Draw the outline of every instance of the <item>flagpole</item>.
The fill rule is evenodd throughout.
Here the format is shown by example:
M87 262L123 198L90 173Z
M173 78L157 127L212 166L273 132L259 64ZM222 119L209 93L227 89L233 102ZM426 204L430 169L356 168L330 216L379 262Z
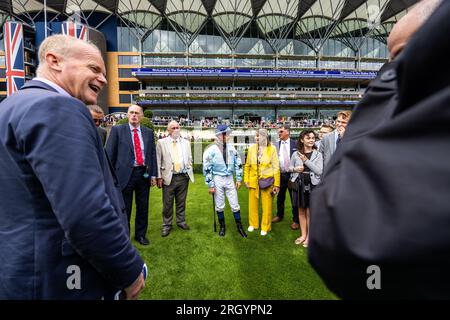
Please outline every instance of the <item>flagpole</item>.
M46 0L44 0L44 16L45 32L45 38L47 38L47 19Z

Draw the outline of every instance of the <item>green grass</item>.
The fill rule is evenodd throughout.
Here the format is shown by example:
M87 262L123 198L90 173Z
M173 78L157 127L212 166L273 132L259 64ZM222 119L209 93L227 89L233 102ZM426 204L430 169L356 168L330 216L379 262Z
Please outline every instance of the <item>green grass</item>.
M137 247L149 268L149 276L140 299L168 300L173 299L186 300L193 299L244 300L248 299L289 300L312 299L337 299L334 295L327 289L307 261L307 249L293 244L299 233L290 229L291 217L289 200L287 200L285 218L282 222L272 225L272 231L265 237L260 236L259 229L249 234L248 238L241 238L237 232L235 222L227 203L225 212L226 236L221 238L213 230L213 216L212 199L201 175L196 175L195 185L190 183L187 201L186 221L192 230L186 231L176 226L174 216L174 225L169 236L164 238L160 236L162 221L162 189L151 188L150 197L149 227L147 236L151 243L147 246L142 246L133 240L133 244ZM248 228L248 194L246 188L240 188L239 195L243 226ZM132 226L132 240L134 229L134 220Z

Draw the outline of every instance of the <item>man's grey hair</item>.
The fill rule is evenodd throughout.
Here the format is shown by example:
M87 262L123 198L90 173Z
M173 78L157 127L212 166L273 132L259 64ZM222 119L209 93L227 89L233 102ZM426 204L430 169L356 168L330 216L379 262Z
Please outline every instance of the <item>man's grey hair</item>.
M56 34L48 37L43 41L39 47L38 58L39 56L39 65L36 71L37 76L41 76L43 67L47 64L45 58L48 52L53 52L61 56L65 57L70 56L72 52L76 52L75 49L82 45L88 45L97 50L101 54L100 49L93 43L89 41L85 41L74 37L60 34Z
M281 126L280 124L279 129L283 129L289 132L290 132L290 125L284 124L282 125Z
M176 124L178 125L180 123L176 122L178 121L172 120L168 123L167 128L168 130L171 124Z
M144 108L140 105L136 104L132 104L128 106L127 111L128 112L131 107L138 107L140 108L142 113L144 112Z
M104 111L102 110L100 106L96 105L87 105L87 107L91 112L100 114L104 114Z

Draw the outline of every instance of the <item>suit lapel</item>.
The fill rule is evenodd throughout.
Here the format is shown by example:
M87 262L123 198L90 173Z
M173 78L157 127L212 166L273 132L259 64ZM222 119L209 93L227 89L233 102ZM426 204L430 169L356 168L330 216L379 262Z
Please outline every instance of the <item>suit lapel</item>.
M149 147L149 136L147 128L140 125L143 141L146 155Z
M134 146L132 136L132 131L131 133L129 124L125 124L123 127L124 140L129 147L129 148L134 160Z
M330 140L332 153L334 153L336 149L336 139L335 134L336 134L334 130L332 135L330 135Z
M171 165L173 162L171 151L172 147L171 144L171 140L168 136L167 138L166 136L164 145L166 150L165 151L166 156L167 154L167 158L170 162Z

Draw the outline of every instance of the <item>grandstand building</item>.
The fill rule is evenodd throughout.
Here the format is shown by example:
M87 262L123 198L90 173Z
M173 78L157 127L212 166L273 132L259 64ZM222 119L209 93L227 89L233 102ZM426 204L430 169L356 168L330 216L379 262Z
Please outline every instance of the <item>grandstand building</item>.
M382 65L388 60L387 36L395 23L416 0L106 0L0 0L0 19L2 34L0 45L0 96L5 97L12 86L7 83L13 81L20 87L21 77L25 80L34 77L37 60L37 48L46 36L57 33L67 33L94 41L102 49L107 65L108 87L98 102L107 113L122 111L132 102L151 108L155 117L182 117L191 120L201 118L265 120L313 118L322 119L334 116L338 110L351 108L360 100L369 81L374 78ZM22 58L23 73L12 73L15 67L11 65L11 50L13 25L6 27L12 21L21 25L23 41Z

